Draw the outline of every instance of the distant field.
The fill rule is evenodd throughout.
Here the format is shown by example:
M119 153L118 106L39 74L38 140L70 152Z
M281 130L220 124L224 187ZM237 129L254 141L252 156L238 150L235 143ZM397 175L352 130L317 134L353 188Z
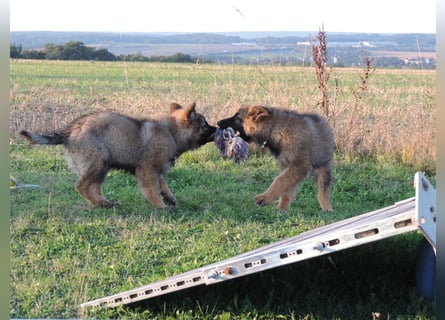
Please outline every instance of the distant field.
M390 51L372 50L374 51L370 51L371 55L371 56L390 57L397 57L401 59L413 59L421 57L431 59L436 59L436 52L427 52L405 51Z
M181 53L188 54L194 57L200 57L205 56L231 53L237 55L241 55L245 52L254 50L258 52L266 50L260 46L234 46L230 44L137 44L133 45L127 43L122 46L114 45L107 48L108 50L116 55L139 53L146 57L155 56L168 56L173 55L179 52Z
M415 287L416 250L422 234L415 232L235 280L222 285L207 286L146 301L138 305L114 309L97 309L81 314L78 308L80 303L122 292L209 264L333 222L390 205L414 195L413 178L416 170L423 170L435 185L435 73L431 71L377 70L371 74L365 90L362 83L363 71L359 69L332 70L329 87L331 105L329 119L335 131L336 147L332 199L334 212L327 214L319 209L314 182L309 178L303 182L295 202L287 212L277 212L275 204L261 208L253 203L252 197L266 189L278 172L273 158L252 146L248 161L239 165L221 158L213 143L181 156L165 178L178 200L178 207L165 210L154 209L141 195L134 178L121 172L110 172L104 187L105 196L120 203L113 209L90 208L74 189L75 177L64 162L61 147L29 147L17 133L22 129L44 131L53 129L84 113L101 110L113 110L135 116L158 117L166 114L170 102L186 103L195 100L199 111L206 115L210 123L233 113L240 105L258 102L300 111L319 111L318 102L320 96L313 68L267 66L74 62L12 60L10 67L10 172L19 182L40 185L33 189L11 189L10 194L10 284L10 318L169 319L296 319L307 320L330 319L348 320L363 319L404 319L433 320L436 303L417 297Z
M273 59L282 56L284 62L289 57L304 59L308 59L311 52L311 47L297 46L285 47L250 44L241 44L237 45L227 44L156 44L158 43L151 44L141 43L135 44L127 43L121 44L117 43L107 45L106 48L115 55L122 55L138 53L146 57L157 56L168 56L173 55L179 52L197 57L213 58L211 59L218 62L218 57L222 58L232 55L238 57L262 59L268 58ZM436 59L436 52L432 51L409 51L379 50L366 48L370 57L391 57L403 59L415 59L420 57L431 59ZM91 45L97 47L102 47L102 45L95 45ZM332 48L334 53L336 48Z

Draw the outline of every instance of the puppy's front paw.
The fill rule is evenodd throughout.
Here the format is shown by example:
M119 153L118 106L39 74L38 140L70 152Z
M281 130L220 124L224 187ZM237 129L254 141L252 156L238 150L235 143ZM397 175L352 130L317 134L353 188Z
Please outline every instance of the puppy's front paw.
M176 206L177 202L177 201L174 195L170 193L168 194L166 194L162 193L162 196L165 201L170 204L174 206Z
M111 208L115 207L118 203L117 202L105 199L104 199L99 202L99 206L103 208Z
M257 205L264 206L270 203L270 200L269 202L264 194L260 194L255 196L254 196L253 200Z
M176 206L177 202L176 198L173 195L172 197L168 197L164 198L165 201L171 205Z
M321 208L322 210L328 213L329 213L333 212L333 208L329 205L330 206L325 206Z

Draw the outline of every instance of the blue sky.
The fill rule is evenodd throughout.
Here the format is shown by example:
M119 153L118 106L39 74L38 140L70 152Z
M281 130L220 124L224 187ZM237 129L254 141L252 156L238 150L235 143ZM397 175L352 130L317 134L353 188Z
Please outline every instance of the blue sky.
M213 32L236 31L317 31L322 24L327 32L373 32L396 33L436 33L436 0L415 1L411 0L315 0L277 0L273 1L243 0L170 0L161 1L137 0L114 1L109 0L10 0L10 31L102 31L125 32Z

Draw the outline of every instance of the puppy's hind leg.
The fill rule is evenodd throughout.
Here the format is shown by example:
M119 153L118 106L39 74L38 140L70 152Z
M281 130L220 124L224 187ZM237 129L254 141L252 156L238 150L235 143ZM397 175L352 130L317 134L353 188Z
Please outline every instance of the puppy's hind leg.
M102 194L102 185L105 178L107 170L95 171L93 167L92 169L86 171L86 173L82 175L76 185L76 189L78 193L82 196L90 203L95 206L112 207L116 204L114 202L106 199Z
M80 177L75 187L77 192L93 206L112 207L115 203L105 198L102 193L102 186L109 168L105 164L100 152L93 146L89 148L80 147L75 144L68 146L65 151L65 158L69 167Z
M317 183L318 191L318 199L321 209L325 211L329 212L333 211L331 204L330 193L331 189L332 177L332 173L331 164L326 166L322 167L315 170L315 179Z
M161 191L160 180L161 175L159 171L150 166L140 167L136 168L135 175L140 187L141 191L145 197L151 204L160 209L164 209L166 206L161 197Z

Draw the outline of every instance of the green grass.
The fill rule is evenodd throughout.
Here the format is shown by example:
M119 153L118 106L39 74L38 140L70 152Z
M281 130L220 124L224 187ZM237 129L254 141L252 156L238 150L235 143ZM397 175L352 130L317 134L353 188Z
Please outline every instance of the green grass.
M312 68L264 66L237 66L37 61L11 61L10 124L10 172L19 182L40 185L38 189L14 189L10 191L11 209L11 293L10 318L69 318L80 316L78 308L80 303L128 290L197 268L324 225L389 205L414 195L413 178L417 169L425 170L430 180L435 181L434 73L419 71L378 71L371 75L369 86L358 111L360 115L343 147L337 149L334 170L333 213L324 213L319 209L313 179L306 179L289 211L278 213L274 205L258 208L251 198L266 189L278 172L271 155L252 151L247 162L240 165L221 159L213 143L183 155L165 177L178 202L177 207L164 210L154 209L142 196L133 177L120 172L110 172L104 187L105 196L121 203L114 209L91 208L74 190L75 176L69 171L63 159L61 147L29 147L17 136L20 129L49 130L81 114L95 110L115 110L134 115L160 116L171 101L185 103L193 99L212 124L234 111L240 104L256 102L316 111L319 94ZM420 233L414 232L404 235L209 287L200 287L145 301L137 305L113 309L90 310L85 316L91 318L188 319L372 319L372 312L381 313L381 319L434 319L435 304L415 295L415 262ZM355 101L352 92L358 87L360 70L341 69L334 71L339 83L337 94L331 86L335 117L331 118L337 138L346 132Z
M38 189L11 189L11 317L76 317L79 303L127 290L197 268L329 223L389 205L414 195L412 169L395 164L336 158L333 197L334 213L328 214L319 210L313 180L308 178L303 184L296 201L288 212L278 213L273 206L257 207L251 199L253 195L264 190L277 172L271 156L252 155L248 162L239 165L220 159L214 145L210 144L197 151L186 153L167 175L168 182L178 201L178 206L164 211L152 208L140 193L133 177L120 172L111 173L105 184L105 195L121 203L114 209L90 208L72 187L76 179L65 167L60 148L42 147L33 148L13 143L11 147L11 173L21 182L41 185ZM330 258L319 258L220 285L190 290L133 307L89 311L89 317L138 317L167 319L172 316L186 319L197 318L271 318L282 316L299 319L347 319L370 318L371 312L379 312L393 319L416 316L420 319L432 319L433 305L416 297L414 283L416 247L421 235L413 233L335 254Z

